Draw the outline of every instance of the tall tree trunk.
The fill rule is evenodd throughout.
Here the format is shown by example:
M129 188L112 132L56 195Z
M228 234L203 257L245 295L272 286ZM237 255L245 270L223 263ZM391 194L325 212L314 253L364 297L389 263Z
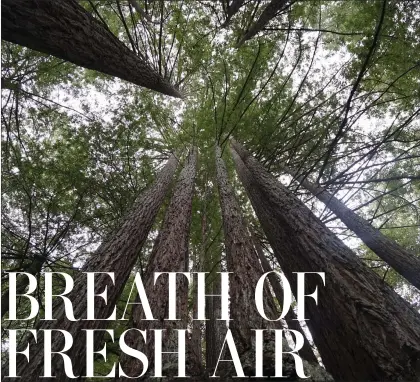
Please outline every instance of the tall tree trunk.
M177 285L177 317L180 321L168 320L168 284L166 275L160 275L161 279L154 283L154 272L185 272L185 259L188 255L189 230L191 221L192 203L196 169L197 155L195 147L190 154L184 167L181 172L169 206L166 212L164 222L151 254L143 280L145 288L155 321L145 321L143 309L140 305L134 305L132 310L133 322L133 327L143 330L148 330L148 337L146 347L142 346L142 340L137 333L133 331L125 338L130 347L137 349L145 349L145 353L148 357L150 371L154 358L154 340L151 329L167 329L163 336L165 351L177 351L178 345L178 339L176 329L186 329L188 324L188 283L184 276L178 276ZM143 371L143 366L138 360L123 354L121 364L125 373L133 377L138 375ZM196 375L200 373L199 363L192 353L187 354L187 375ZM166 370L166 375L177 375L177 354L174 358L175 362L168 362L163 356L164 364L175 365L175 370ZM120 378L119 380L132 380L127 378Z
M155 71L144 59L139 57L129 49L99 21L74 0L3 0L2 5L2 39L42 52L52 55L86 68L95 70L171 96L182 97L181 93Z
M36 276L40 273L44 265L48 258L39 256L34 258L32 262L26 267L21 271ZM16 294L23 294L26 290L29 284L29 278L25 275L21 274L17 276L16 285ZM9 289L7 288L3 293L1 297L1 318L9 311Z
M191 337L191 350L193 354L194 359L196 359L199 364L199 368L202 369L202 361L203 357L202 350L202 339L201 322L198 320L193 320L191 324L192 328ZM198 294L197 285L195 282L192 289L193 309L192 307L193 314L193 318L196 317L198 308ZM193 268L194 272L202 272L202 263L200 260L199 254L195 252L193 262Z
M243 371L248 375L255 375L254 344L253 338L255 329L282 329L281 321L271 322L263 319L255 307L255 287L263 273L253 246L252 239L247 230L245 221L241 213L239 204L235 197L233 190L228 181L228 174L222 158L220 148L216 146L216 170L222 216L227 264L228 271L233 272L230 278L230 315L231 319L229 326L235 341L239 356L242 356L242 362L248 367ZM275 376L273 346L274 334L269 332L265 337L264 356L264 374L268 376ZM276 319L278 315L269 288L265 286L263 301L266 316L271 319ZM283 357L283 372L285 377L296 377L295 361L291 356ZM321 378L329 380L329 376L317 363L304 366L307 370L311 370ZM284 340L284 349L288 347Z
M226 326L224 322L220 321L221 307L220 298L216 297L208 297L205 308L207 321L205 322L206 326L205 338L206 340L206 370L215 370L223 340L221 337L225 335L226 329L225 331ZM217 275L206 284L206 294L221 295L220 274L215 274Z
M320 200L351 230L374 252L382 259L404 277L413 285L420 289L420 257L415 256L414 254L398 245L397 243L384 235L363 218L359 216L344 204L324 189L313 184L286 166L282 166L284 170L297 179L304 188L305 188Z
M304 346L299 352L302 358L317 365L318 361L306 336L292 308L288 312L284 318L286 322L289 329L295 330L303 334L304 342ZM254 233L250 227L252 237L256 251L258 255L264 273L272 272L273 270L264 254L261 244L259 240ZM278 277L274 274L270 274L268 278L271 285L274 293L280 305L284 299L283 289L280 282Z
M230 276L230 312L231 320L229 325L236 343L239 355L245 353L252 345L253 329L265 329L270 322L265 321L258 312L253 302L255 298L255 287L262 273L251 239L247 231L245 223L241 213L239 204L229 183L227 171L221 155L220 147L216 147L216 170L223 224L224 236L228 271L233 272ZM265 295L264 306L267 312L267 316L272 319L276 318L276 310L272 299L268 299L269 291Z
M221 271L220 260L222 251L211 250L211 245L207 249L208 225L208 202L210 198L207 175L204 182L204 199L202 208L200 209L202 217L201 222L201 255L204 271L209 273L206 278L206 295L221 295L220 275L216 273ZM207 319L205 322L205 361L207 370L214 370L217 362L222 343L222 337L225 333L226 324L219 320L221 312L221 303L219 297L211 296L207 298L205 306L205 315Z
M102 320L83 320L86 316L86 275L82 273L78 274L74 282L74 287L70 297L73 304L75 318L83 318L77 322L69 321L65 316L63 303L57 300L60 305L56 304L55 309L57 321L42 321L38 329L62 329L67 331L72 335L74 342L68 354L73 361L74 375L82 375L85 362L85 329L105 329L110 322L104 320L110 316L142 248L165 196L170 187L179 160L172 154L167 163L158 176L154 183L139 196L132 209L127 215L121 227L106 241L99 248L90 258L82 269L83 272L114 272L115 280L115 286L106 274L97 274L95 281L95 294L101 293L107 288L107 303L102 299L97 299L95 307L95 317ZM18 366L18 375L22 375L22 380L33 380L33 376L42 376L44 357L41 335L42 331L38 331L38 344L32 343L30 347L31 352L29 364L25 359ZM61 357L53 356L53 375L57 376L56 380L65 381L66 377ZM52 350L61 350L63 346L63 339L60 335L54 338Z
M420 373L418 367L420 360L420 316L406 301L399 296L372 271L366 267L358 257L335 236L325 226L306 206L264 169L262 165L237 143L233 142L233 155L238 174L245 187L256 213L283 271L290 282L293 293L297 293L296 272L325 272L326 285L318 288L318 306L312 299L308 299L305 304L310 331L327 369L337 380L417 380ZM307 293L312 293L320 282L320 278L310 274L306 279Z
M205 322L206 362L206 370L214 370L218 361L219 355L227 329L225 321L220 320L221 314L221 301L220 297L211 297L206 298L205 313L207 319ZM203 249L205 258L205 271L209 273L206 279L206 294L219 296L221 293L221 281L219 272L222 272L221 261L221 255L222 249L216 250L205 246L206 241L203 241Z
M271 19L273 19L278 13L280 11L289 7L288 0L272 0L265 8L260 16L257 21L252 24L250 28L243 36L238 44L238 47L242 46L246 41L251 39L265 27Z

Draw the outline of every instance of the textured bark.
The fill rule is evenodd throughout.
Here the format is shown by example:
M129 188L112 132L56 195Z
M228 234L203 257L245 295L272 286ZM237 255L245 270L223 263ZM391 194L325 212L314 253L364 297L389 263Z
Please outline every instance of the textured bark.
M222 338L225 334L226 330L226 326L224 322L219 320L221 313L220 297L209 297L206 301L206 330L205 334L206 342L206 370L215 370L223 340ZM220 295L221 293L220 277L218 274L208 285L206 293L209 294Z
M289 329L295 330L299 332L303 335L304 341L304 345L299 352L301 357L309 362L316 364L319 363L306 336L292 308L288 312L284 318L286 322ZM262 247L257 237L251 232L255 248L259 258L264 273L272 272L273 270L263 252ZM278 277L274 274L270 274L268 278L273 290L276 297L280 304L283 302L284 298L283 289L280 282Z
M33 259L32 263L23 269L24 272L35 276L40 273L47 258L39 256L39 257ZM21 294L25 292L29 284L29 278L26 276L21 274L17 276L16 289L16 295ZM1 318L9 311L9 289L6 289L3 293L1 297Z
M197 320L193 320L191 324L192 328L191 337L191 352L193 353L193 357L197 360L199 368L202 369L202 362L203 358L202 349L202 340L201 321ZM198 294L197 285L195 282L192 289L193 309L193 318L197 316L198 304ZM202 253L200 257L198 253L193 254L193 272L203 272L201 259L203 254ZM188 268L185 270L188 271Z
M185 259L188 255L188 248L189 232L191 220L192 204L197 157L195 148L188 158L186 164L181 172L169 206L166 212L164 222L151 254L143 280L145 288L155 321L144 321L144 313L141 305L134 305L132 313L133 319L133 327L143 330L148 330L148 340L145 347L142 339L134 332L126 337L126 342L130 347L141 350L149 357L149 370L152 370L154 355L154 340L151 329L166 329L163 335L164 351L178 351L178 339L176 329L187 329L188 323L188 283L184 276L178 276L177 285L177 317L180 321L165 320L168 316L168 289L167 276L162 275L154 285L154 272L185 272ZM138 360L123 354L121 358L121 364L125 373L130 376L137 376L142 372L143 366ZM196 375L200 373L199 363L192 353L187 351L187 375ZM177 374L177 355L172 356L164 355L163 364L169 365L168 370L163 369L165 375ZM132 380L128 378L119 378L119 380ZM187 342L187 349L190 347Z
M222 337L225 333L226 329L226 323L218 319L221 317L221 304L220 297L215 297L211 296L206 298L205 311L205 315L207 319L205 322L205 360L207 370L214 370L217 362L219 353L222 346ZM216 273L221 271L220 262L220 252L211 248L207 248L208 224L208 202L210 193L208 187L207 175L204 182L204 200L202 208L200 210L202 215L201 224L201 256L205 271L209 273L206 279L206 295L221 295L220 275Z
M288 3L289 0L272 0L265 8L260 16L256 22L252 24L250 28L243 36L238 44L238 47L242 46L244 42L252 38L258 33L263 30L263 28L267 25L270 20L276 17L277 13L283 9L285 9L290 6Z
M254 334L251 329L259 329L270 328L270 322L264 320L258 312L253 301L255 301L255 288L262 272L243 218L240 209L239 204L229 183L227 171L221 155L221 149L216 147L216 166L217 178L223 222L224 237L228 271L233 272L230 276L230 312L231 320L229 325L236 343L239 355L243 354L251 347ZM265 295L264 305L268 317L272 319L276 318L275 307L268 291Z
M158 176L155 182L139 196L120 228L113 234L109 240L103 243L87 262L83 268L82 272L114 272L115 280L115 286L108 276L103 274L96 275L96 294L102 293L107 287L107 304L101 299L97 299L95 309L95 317L102 319L108 318L112 312L139 254L172 181L178 162L176 156L172 155ZM71 333L74 341L73 346L68 353L73 362L74 375L82 375L85 362L85 334L84 329L105 329L110 321L102 320L81 320L76 322L68 321L64 314L64 307L62 301L57 300L59 304L55 306L55 312L56 321L42 321L38 329L63 329ZM38 344L31 344L30 364L25 360L18 365L18 375L22 376L22 380L33 380L33 376L42 376L44 357L42 343L42 331L38 331ZM70 297L73 304L75 318L86 318L86 275L80 272L75 279L73 291ZM63 364L60 356L53 356L53 375L57 376L56 380L62 381L66 380ZM63 346L63 336L57 336L53 345L53 350L61 350Z
M318 305L311 299L307 299L306 304L307 323L327 370L338 380L417 380L420 376L420 316L406 301L399 296L372 271L366 267L358 257L335 236L325 226L307 207L265 170L263 166L237 143L233 142L233 155L238 174L245 187L256 213L283 271L291 284L292 290L296 296L296 275L292 272L325 272L326 285L318 288ZM308 276L306 293L312 293L320 282L320 277Z
M206 370L214 370L219 357L220 350L227 330L226 321L220 320L221 314L221 301L220 297L213 297L211 296L206 298L205 315L207 319L205 323L206 364ZM206 294L220 296L221 292L220 272L222 271L220 262L221 252L222 252L211 247L206 250L206 245L205 237L207 234L203 228L203 246L205 266L205 271L209 273L206 280ZM207 226L206 215L203 216L204 227Z
M420 289L420 257L415 256L414 254L398 245L397 243L384 235L363 218L359 216L330 193L306 180L303 176L299 176L292 170L284 166L284 170L296 178L300 183L304 187L321 201L351 230L374 252L400 274L408 280L411 284Z
M2 5L2 25L1 30L3 39L38 51L52 55L86 68L95 70L171 96L182 97L180 92L171 85L167 80L163 78L146 62L129 49L99 21L95 19L81 6L74 0L3 0Z
M193 354L193 358L197 361L198 370L202 370L203 365L202 360L203 360L202 347L202 339L201 322L198 320L193 320L191 326L192 324L191 341L191 353ZM194 284L192 294L194 303L193 304L193 317L196 317L196 313L198 308L198 297L196 285ZM201 272L201 269L195 268L195 272Z

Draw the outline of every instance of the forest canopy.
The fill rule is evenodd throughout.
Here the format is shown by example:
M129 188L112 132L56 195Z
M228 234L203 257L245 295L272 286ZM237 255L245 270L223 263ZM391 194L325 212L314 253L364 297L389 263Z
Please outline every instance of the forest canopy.
M26 272L39 279L38 297L42 310L43 272L64 272L75 278L83 271L103 271L99 263L119 271L124 282L113 295L120 311L125 307L136 272L145 275L166 264L175 271L208 272L206 291L220 295L219 272L236 271L239 298L231 298L231 310L247 301L245 295L257 274L273 270L295 272L319 266L329 284L329 269L337 280L338 289L350 288L353 273L368 284L342 296L360 295L361 307L383 300L382 309L399 317L382 331L398 327L399 339L420 336L420 311L420 36L420 7L417 1L401 0L199 0L2 0L2 208L2 304L3 346L7 348L9 329L31 328L40 324L40 316L28 321L7 321L9 272ZM385 368L386 354L374 358L372 367L360 360L371 348L365 343L359 359L346 354L349 370L339 370L330 343L323 343L328 333L302 323L308 354L305 360L338 379L351 377L355 380L395 379L406 360L395 360L395 370ZM213 314L211 321L197 323L190 318L196 308L194 286L180 283L179 288L185 291L186 320L194 347L195 376L217 362L224 325L214 319L221 307L212 301L206 309ZM97 359L96 374L105 376L120 355L115 343L108 342L109 360ZM269 305L272 312L281 307L281 285L270 278ZM116 321L109 324L119 335L141 316L132 309L130 322ZM118 258L114 239L120 236L125 255ZM252 312L237 310L238 322L252 318ZM17 309L24 317L30 307L23 298ZM375 338L382 336L365 325L361 330ZM24 277L17 284L23 294L28 285ZM316 254L320 260L303 259L305 252ZM336 311L338 316L350 315L351 308ZM420 364L420 347L411 348ZM292 317L286 317L284 325L292 329ZM238 336L248 335L238 327ZM352 362L360 367L350 372ZM407 381L417 375L406 373ZM128 360L127 368L137 370ZM248 350L238 345L240 354Z

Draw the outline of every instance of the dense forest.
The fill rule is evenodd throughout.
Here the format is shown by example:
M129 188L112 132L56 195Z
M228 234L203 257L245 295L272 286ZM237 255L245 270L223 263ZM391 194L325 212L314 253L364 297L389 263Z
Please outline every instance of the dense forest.
M235 375L275 377L268 380L300 380L293 355L283 356L283 375L277 372L276 340L269 329L289 329L282 343L287 350L300 342L292 331L303 333L303 346L299 352L308 381L420 381L420 3L405 0L2 0L2 154L2 370L8 376L10 329L64 329L74 338L69 354L77 380L108 380L114 364L119 363L114 380L155 380L153 357L157 346L152 337L142 338L138 331L163 329L164 351L174 351L179 344L178 329L186 329L186 372L190 380L233 380ZM96 295L106 292L107 300L96 298L93 320L71 321L64 313L63 300L54 297L54 319L42 320L47 310L46 292L63 293L67 274L75 281L71 295L75 318L85 318L88 311L86 272L103 272L96 277ZM29 345L30 362L21 354L17 356L17 370L23 381L50 380L45 368L42 335L35 343L26 330L19 330L17 339L22 352ZM318 289L318 303L307 297L304 321L296 318L297 272L325 272L325 285L317 275L307 275L306 294ZM178 276L174 301L165 274L156 282L154 272L206 272L204 285ZM94 379L86 372L86 329L96 329L95 346L106 349L106 354L95 353ZM26 296L10 302L11 271L18 295L30 291L39 305L39 314L23 321L9 317L29 317L33 304ZM272 321L263 319L255 307L254 294L259 278L269 271L264 287L264 312ZM118 347L119 337L149 357L149 370ZM222 272L229 272L229 322L221 318ZM163 355L163 373L167 380L179 380L177 355ZM264 329L264 376L257 374L256 329ZM289 282L294 297L292 307L283 319L277 320L285 302L285 282L273 271L282 272ZM141 278L155 321L145 320L149 312L132 290ZM52 360L52 373L58 381L73 380L64 372L63 357L56 354ZM205 320L195 320L202 286L206 293ZM56 330L51 340L55 351L63 351L63 333ZM176 305L179 321L166 320L171 303ZM107 320L116 305L116 317L127 316L128 320ZM243 366L231 361L235 348ZM231 333L236 347L225 344ZM115 272L114 281L104 272ZM54 271L51 281L43 275Z

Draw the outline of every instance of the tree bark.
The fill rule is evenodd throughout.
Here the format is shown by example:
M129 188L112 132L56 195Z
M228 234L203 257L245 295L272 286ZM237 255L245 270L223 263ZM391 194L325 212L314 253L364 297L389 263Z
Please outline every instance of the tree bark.
M39 256L34 258L33 258L32 262L26 267L24 267L23 272L36 276L40 273L47 258ZM25 275L21 274L17 276L16 289L16 294L21 294L25 292L29 284L29 278ZM3 293L1 297L1 318L9 311L9 289L7 288Z
M420 374L419 368L420 356L420 316L406 301L399 296L372 271L366 267L358 257L335 236L325 226L307 207L267 172L261 164L236 142L232 142L235 165L240 178L244 185L256 213L283 271L290 282L293 293L297 293L296 272L325 272L326 285L318 288L318 305L311 299L307 299L305 306L310 330L327 370L338 380L417 380ZM310 274L306 279L307 293L312 293L320 283L320 278Z
M227 171L221 155L220 147L216 147L216 170L223 224L225 246L228 272L233 272L230 276L230 314L231 320L229 325L236 343L239 355L243 354L251 348L253 335L252 329L274 328L266 325L271 323L264 320L258 312L253 302L255 298L255 287L262 273L251 239L247 231L245 223L241 213L239 204L229 183ZM278 317L270 292L266 290L264 304L268 318L274 319ZM280 322L276 325L281 328Z
M222 346L223 340L226 334L227 329L225 321L220 320L221 314L221 302L220 297L209 296L206 301L205 310L207 321L205 321L206 363L206 370L214 370L216 366ZM211 249L205 252L205 271L209 273L206 279L206 293L209 295L214 295L219 296L221 293L221 289L220 274L217 272L221 272L221 255L222 249L217 250ZM206 251L205 244L202 249Z
M145 60L139 57L129 49L99 21L94 18L80 5L74 0L3 0L2 5L2 38L6 40L65 60L86 68L108 74L161 93L182 98L181 93L166 80L157 73Z
M199 370L202 370L202 362L203 358L202 349L202 337L201 322L198 320L193 320L191 324L192 328L191 337L191 351L195 360L197 360ZM197 285L193 284L192 294L193 302L193 317L197 317L198 303L198 294ZM193 268L195 272L203 272L202 268L201 263L197 262L197 254L195 254Z
M344 204L324 189L313 184L286 166L282 166L283 169L298 180L302 186L314 195L321 201L351 230L374 252L400 274L408 280L411 284L420 289L420 258L400 246L394 241L384 235L363 218L359 216Z
M230 293L230 314L231 320L229 324L239 355L242 359L245 375L255 375L255 350L253 338L255 329L283 329L280 321L271 322L262 318L255 305L255 287L263 273L253 246L252 239L247 230L245 221L242 216L239 204L235 197L233 190L228 181L228 174L222 158L220 148L216 146L216 170L222 216L227 264L228 271L232 272L229 285ZM264 358L263 363L265 376L275 376L274 359L275 355L274 346L274 337L272 331L267 331L265 338L265 342L263 350ZM266 284L264 289L263 304L266 316L271 319L276 319L278 316L270 290ZM297 379L294 359L290 356L283 356L283 376ZM304 369L316 374L321 379L330 380L330 376L317 364L304 363ZM284 339L283 350L289 347ZM231 375L232 371L227 371L227 375Z
M220 298L216 297L208 297L205 308L207 321L205 322L206 326L205 339L206 337L206 370L215 370L223 340L226 330L226 326L224 322L220 321L221 309ZM221 295L220 275L216 274L216 277L206 285L206 294Z
M139 196L132 209L127 215L122 225L109 239L100 246L83 267L82 272L114 272L115 286L107 274L98 274L95 279L96 294L102 293L107 288L107 303L102 299L97 299L95 307L95 317L102 320L83 320L86 316L86 274L80 273L76 276L73 290L70 296L74 309L74 317L83 319L77 322L66 320L63 302L58 300L55 309L57 321L42 321L37 329L62 329L68 331L73 337L73 346L67 353L73 361L74 375L82 375L85 363L85 329L103 329L107 327L110 321L104 320L110 316L116 304L150 230L161 205L170 187L178 161L172 154L167 163L158 176L154 183ZM29 364L25 359L18 366L18 375L22 375L22 380L33 380L33 376L42 376L44 358L42 340L42 331L38 331L38 343L31 343L30 348L31 352ZM57 376L56 380L66 380L61 356L53 356L53 375ZM54 338L53 350L61 350L64 344L62 335L60 335Z
M142 345L142 340L137 333L132 331L126 338L126 342L130 347L141 350L149 357L149 372L153 364L154 354L154 341L152 329L166 329L163 336L165 351L177 351L178 345L178 339L176 329L187 329L188 323L188 283L185 277L181 275L177 277L177 317L180 321L168 320L168 306L169 302L167 276L162 274L154 284L154 272L185 272L185 260L188 255L189 232L191 220L192 205L197 159L197 152L194 148L187 160L186 164L181 172L169 206L166 212L164 222L151 254L143 280L145 288L155 321L145 321L142 305L134 305L132 310L133 322L133 327L143 330L147 330L148 336L146 346ZM142 372L143 366L138 360L123 354L121 364L125 373L130 376L135 377ZM187 351L187 375L198 375L200 371L200 364L194 353ZM163 368L165 376L177 376L177 355L171 357L169 363L165 355L163 364L170 365L168 371ZM122 381L132 379L126 378L118 378ZM187 344L187 349L191 347Z
M299 352L301 357L309 362L316 364L319 363L306 336L292 308L288 312L284 318L286 322L289 329L295 330L299 332L303 335L304 341L304 345ZM264 254L261 244L251 229L251 233L256 251L258 255L264 273L272 272L273 270ZM280 305L284 300L283 289L280 282L278 277L274 274L270 274L268 278L275 295Z
M208 273L206 280L206 295L221 295L220 275L221 267L220 260L222 250L218 251L207 247L207 239L209 231L208 214L208 204L211 192L209 190L207 174L204 181L204 191L203 204L200 210L202 215L201 220L201 257L203 264L203 270ZM217 362L223 339L226 329L226 323L220 320L221 308L221 302L219 297L208 296L206 301L205 308L205 315L207 319L205 322L205 362L207 370L214 370Z
M252 24L250 28L243 36L238 44L238 48L241 46L247 41L254 37L258 33L267 25L269 21L275 17L280 10L288 8L290 6L288 3L289 0L272 0L265 8L260 16L257 21Z

